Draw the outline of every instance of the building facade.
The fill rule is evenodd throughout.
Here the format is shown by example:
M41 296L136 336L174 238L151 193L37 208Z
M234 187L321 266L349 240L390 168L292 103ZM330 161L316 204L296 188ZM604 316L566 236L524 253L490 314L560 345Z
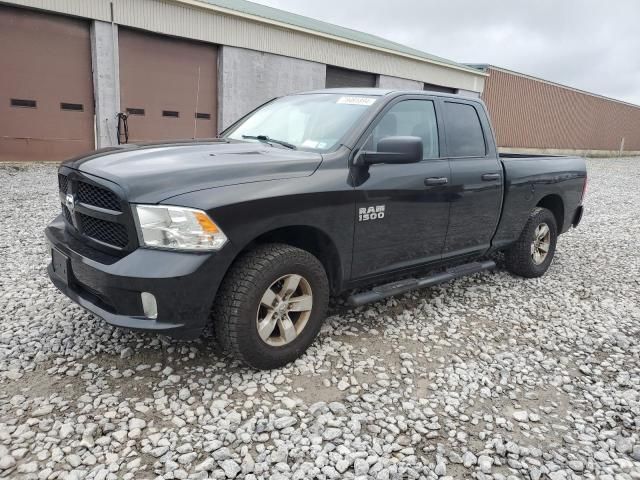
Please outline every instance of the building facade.
M595 156L640 155L640 106L635 105L590 93L490 65L476 65L480 70L488 74L482 96L489 110L500 151L515 153L577 154Z
M372 86L412 90L429 89L479 96L487 73L377 37L242 0L1 0L0 5L0 64L4 73L0 76L0 161L59 160L97 148L108 147L120 142L212 137L240 117L275 96L325 87Z

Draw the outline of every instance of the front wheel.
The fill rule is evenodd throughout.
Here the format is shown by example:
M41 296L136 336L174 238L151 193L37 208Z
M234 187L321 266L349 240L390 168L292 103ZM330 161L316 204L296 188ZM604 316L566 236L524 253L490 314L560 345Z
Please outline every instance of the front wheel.
M223 349L249 366L260 369L278 368L294 360L304 353L316 336L325 317L329 293L328 280L323 266L317 258L306 251L288 245L278 244L267 244L243 254L232 266L221 286L213 311L215 335Z
M557 227L555 218L552 212L544 208L535 208L530 214L529 218L518 240L506 251L505 258L507 269L517 275L529 278L540 277L547 271L552 261L555 252L557 239Z

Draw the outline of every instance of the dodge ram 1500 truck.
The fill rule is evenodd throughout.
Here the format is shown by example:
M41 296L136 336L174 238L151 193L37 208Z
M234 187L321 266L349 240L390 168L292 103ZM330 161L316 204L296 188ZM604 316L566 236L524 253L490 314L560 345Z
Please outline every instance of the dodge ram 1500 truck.
M229 353L254 368L276 368L299 357L313 341L325 317L329 295L360 289L348 299L354 306L495 267L488 255L503 250L509 271L529 278L543 275L552 263L558 235L579 224L587 178L584 159L573 157L498 155L486 108L480 99L430 92L410 92L375 89L328 89L276 98L245 116L213 139L124 146L105 149L62 163L58 174L61 214L45 229L52 256L47 272L57 288L84 308L115 326L159 332L183 338L195 338L211 320L218 343Z

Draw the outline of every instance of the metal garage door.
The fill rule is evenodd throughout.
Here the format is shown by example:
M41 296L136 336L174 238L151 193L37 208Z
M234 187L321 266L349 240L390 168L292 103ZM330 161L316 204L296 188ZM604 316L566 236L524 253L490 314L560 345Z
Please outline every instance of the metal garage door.
M457 90L453 88L427 83L425 83L424 86L424 90L429 91L439 92L446 93L451 93L453 94L457 93Z
M188 41L121 28L119 34L120 79L121 87L121 109L128 115L129 142L189 138L208 138L216 136L217 112L216 104L217 90L217 47L207 44Z
M94 112L89 25L85 22L65 17L0 6L0 123L0 160L7 161L34 160L61 160L94 148Z
M345 69L331 66L327 66L326 71L326 88L357 87L375 87L376 85L377 75L366 72Z

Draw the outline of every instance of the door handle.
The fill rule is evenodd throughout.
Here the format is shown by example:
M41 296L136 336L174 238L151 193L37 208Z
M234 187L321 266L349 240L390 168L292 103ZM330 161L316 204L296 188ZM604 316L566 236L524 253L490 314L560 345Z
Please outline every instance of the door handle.
M500 178L500 174L498 173L486 173L481 175L481 177L483 181L492 181L499 180Z
M424 182L425 186L428 186L443 185L448 183L448 178L446 177L427 177L429 178L425 178Z

